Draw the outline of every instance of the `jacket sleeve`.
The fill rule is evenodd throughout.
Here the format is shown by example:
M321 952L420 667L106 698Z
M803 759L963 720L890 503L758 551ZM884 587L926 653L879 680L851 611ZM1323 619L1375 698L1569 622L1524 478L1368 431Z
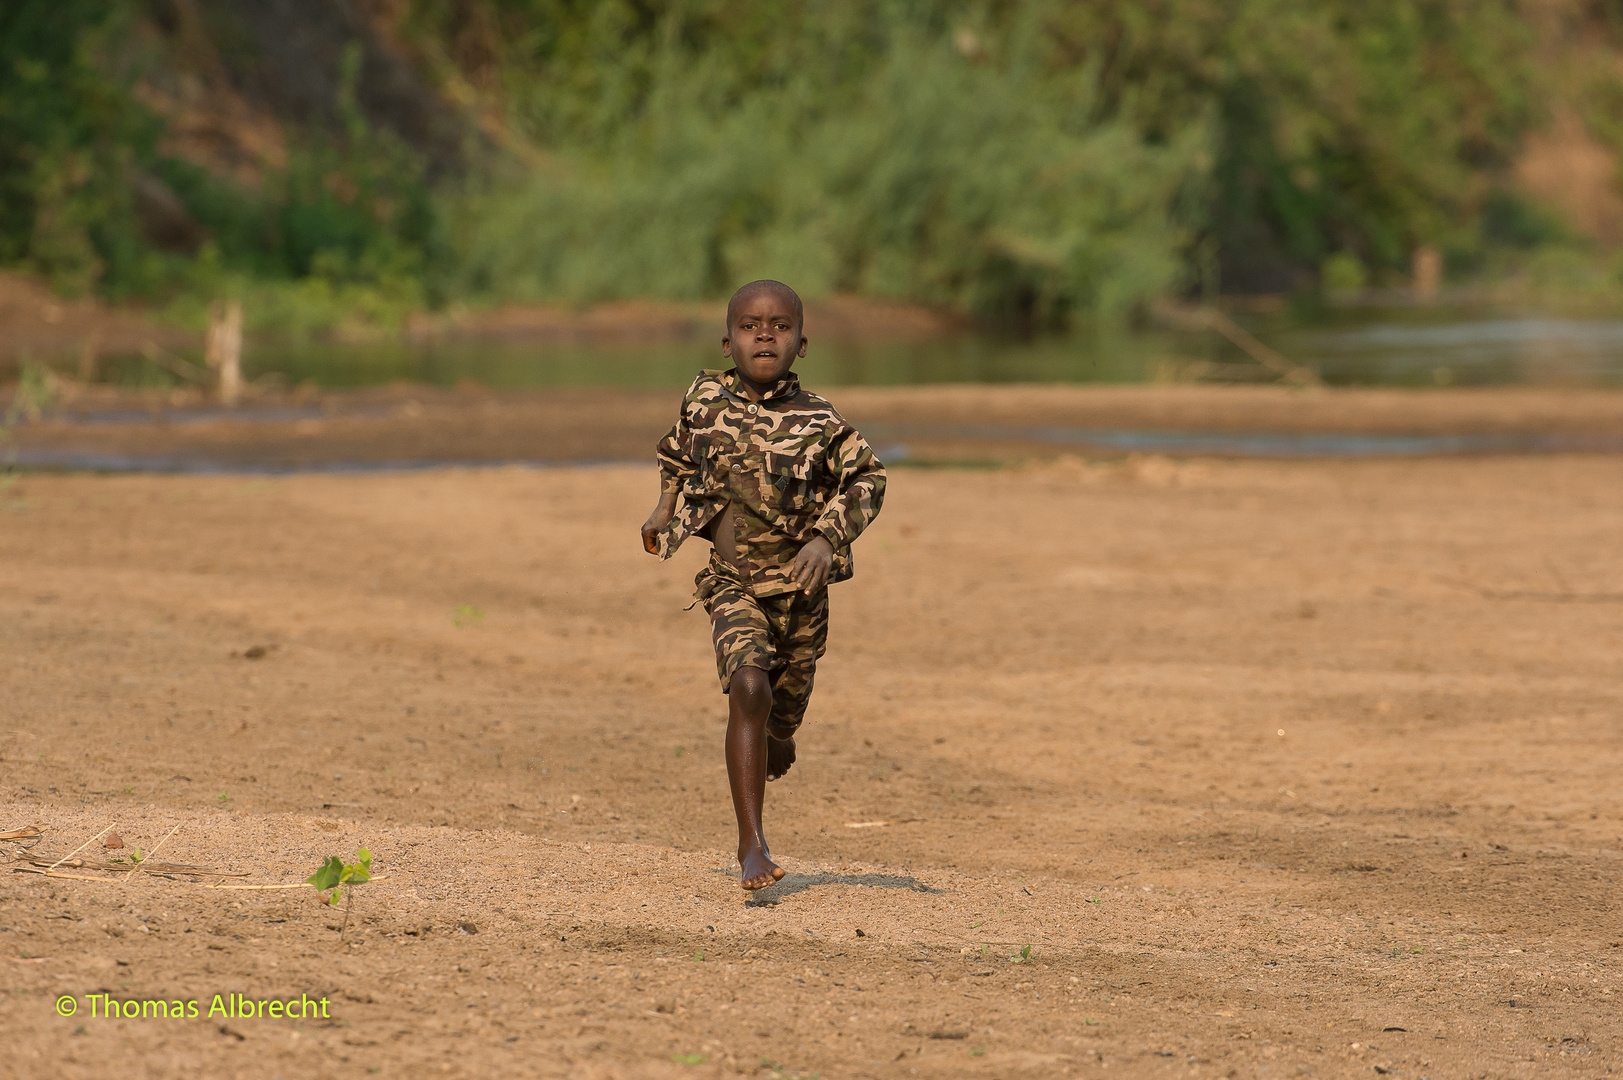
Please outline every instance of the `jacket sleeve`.
M684 398L683 409L677 421L656 446L656 454L661 476L661 495L678 492L682 489L683 483L697 472L697 466L691 455L691 434L686 413L687 402Z
M885 469L871 448L855 429L847 425L836 433L827 451L826 464L834 479L834 494L814 527L814 531L823 537L837 550L850 544L879 515L886 485Z

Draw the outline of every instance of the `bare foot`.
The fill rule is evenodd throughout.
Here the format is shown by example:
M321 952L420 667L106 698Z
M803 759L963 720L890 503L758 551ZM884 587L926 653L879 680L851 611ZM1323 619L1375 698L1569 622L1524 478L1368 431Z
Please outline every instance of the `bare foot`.
M796 759L795 743L793 738L779 739L769 733L767 740L767 781L773 781L785 775Z
M746 853L739 858L742 868L741 884L743 889L750 891L761 889L773 885L784 876L784 870L773 863L765 849Z

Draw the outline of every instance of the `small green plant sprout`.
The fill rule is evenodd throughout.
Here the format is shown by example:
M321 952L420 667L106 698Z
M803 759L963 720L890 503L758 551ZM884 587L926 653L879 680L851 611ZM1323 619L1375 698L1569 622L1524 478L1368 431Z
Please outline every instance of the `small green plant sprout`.
M692 1065L702 1064L708 1060L705 1055L696 1053L690 1054L677 1054L672 1056L672 1061L679 1064Z
M480 624L485 619L485 612L477 606L469 605L463 605L456 608L452 616L453 625L459 628Z
M1031 957L1032 946L1028 944L1022 947L1017 953L1013 952L1009 953L1008 960L1012 963L1028 963Z
M231 801L231 797L226 793L221 792L216 797L222 806L227 804Z
M123 862L127 861L133 866L139 865L143 860L144 856L142 850L138 847L131 847L127 856L117 857L111 860L114 862Z
M52 404L60 381L47 367L24 359L15 393L10 404L0 416L0 447L9 444L15 427L25 417L31 421L39 420L43 410ZM0 493L9 488L17 481L16 449L10 449L0 459Z
M358 848L353 862L346 863L337 856L330 856L322 866L306 879L307 883L315 887L323 902L329 906L337 905L342 892L345 902L345 915L340 930L340 939L346 929L354 894L354 886L370 881L371 852L365 848Z
M14 398L5 415L8 430L22 416L31 421L39 421L44 410L49 408L56 398L60 380L49 368L42 364L23 360Z

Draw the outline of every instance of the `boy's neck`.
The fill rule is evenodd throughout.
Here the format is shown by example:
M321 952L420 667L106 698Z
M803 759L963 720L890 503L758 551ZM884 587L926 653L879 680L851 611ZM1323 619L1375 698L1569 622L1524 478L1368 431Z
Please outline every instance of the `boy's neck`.
M767 385L763 385L750 378L735 367L734 372L737 378L738 384L747 398L754 401L759 401L763 400L784 381L792 376L793 372L787 372L775 382Z

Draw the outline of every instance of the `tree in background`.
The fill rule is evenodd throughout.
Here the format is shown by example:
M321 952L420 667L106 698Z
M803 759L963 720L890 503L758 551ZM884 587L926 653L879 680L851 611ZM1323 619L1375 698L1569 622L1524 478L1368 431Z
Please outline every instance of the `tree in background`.
M51 3L17 3L0 6L0 263L21 267L41 275L67 294L87 291L103 279L108 264L134 257L143 244L135 224L134 174L142 161L150 158L161 126L133 101L129 73L121 68L110 44L127 28L130 12L90 0L59 0Z
M1275 290L1306 285L1324 259L1346 252L1371 268L1399 268L1417 245L1471 247L1485 197L1502 185L1523 131L1539 118L1540 95L1529 56L1535 37L1510 0L1321 0L1308 4L1287 0L1114 2L1061 6L1053 22L1057 47L1069 63L1098 62L1106 110L1125 112L1146 132L1167 131L1196 110L1215 110L1218 142L1202 236L1216 248L1227 286L1245 290Z

